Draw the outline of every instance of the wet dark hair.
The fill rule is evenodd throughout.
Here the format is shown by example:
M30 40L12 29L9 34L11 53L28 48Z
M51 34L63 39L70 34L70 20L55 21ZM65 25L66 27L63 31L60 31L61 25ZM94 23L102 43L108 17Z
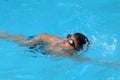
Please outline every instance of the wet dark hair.
M77 51L83 50L84 48L84 45L87 45L85 47L87 47L87 49L90 43L87 37L81 33L74 33L75 39L77 40L78 46L76 48Z

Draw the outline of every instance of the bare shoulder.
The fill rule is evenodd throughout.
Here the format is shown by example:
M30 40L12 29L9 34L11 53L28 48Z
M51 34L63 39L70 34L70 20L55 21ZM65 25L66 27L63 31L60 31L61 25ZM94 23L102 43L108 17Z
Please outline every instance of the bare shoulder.
M62 39L60 37L52 35L45 33L44 34L40 34L37 36L44 38L51 38L55 40L57 40Z
M45 33L43 34L39 34L36 38L38 41L39 39L45 42L49 43L59 40L61 40L61 38L57 36L52 35Z

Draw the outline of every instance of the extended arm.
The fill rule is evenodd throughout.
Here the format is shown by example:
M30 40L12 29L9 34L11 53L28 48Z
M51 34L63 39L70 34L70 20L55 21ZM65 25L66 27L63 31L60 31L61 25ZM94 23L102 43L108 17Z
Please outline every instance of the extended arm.
M100 66L108 67L113 69L116 70L120 70L120 62L118 61L108 61L104 60L94 59L86 57L81 56L83 57L75 56L67 56L81 62L82 61L83 61L89 64L94 64Z
M12 41L16 42L20 45L25 46L32 46L36 45L41 41L43 41L47 43L50 43L57 40L60 40L60 38L55 36L53 36L46 34L41 34L37 36L31 40L29 40L25 37L21 35L16 35L10 34L6 32L2 33L0 33L0 38L10 41Z

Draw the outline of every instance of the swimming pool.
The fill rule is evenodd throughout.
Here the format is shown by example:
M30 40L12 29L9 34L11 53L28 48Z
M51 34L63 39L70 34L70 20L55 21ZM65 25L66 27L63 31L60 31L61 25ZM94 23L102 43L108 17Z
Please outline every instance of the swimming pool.
M66 37L67 32L68 33L72 33L79 32L83 33L90 39L91 43L91 45L88 51L83 53L83 56L89 57L93 59L100 60L108 62L115 62L116 64L120 61L120 57L119 52L120 44L119 40L120 40L119 34L120 24L120 1L118 0L101 0L103 1L95 0L90 1L88 0L71 0L67 1L63 0L0 0L0 31L7 31L13 34L20 34L28 36L33 35L44 33L50 33L48 34L58 35L63 38ZM54 56L46 56L39 54L41 53L34 54L28 51L28 48L19 46L14 43L10 42L0 39L0 46L1 44L0 51L0 80L120 80L120 66L118 65L114 65L110 64L108 65L93 63L80 62L73 59L66 58Z

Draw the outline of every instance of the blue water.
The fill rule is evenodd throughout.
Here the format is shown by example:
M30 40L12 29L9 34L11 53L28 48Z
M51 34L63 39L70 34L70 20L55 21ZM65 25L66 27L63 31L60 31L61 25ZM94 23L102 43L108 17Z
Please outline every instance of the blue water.
M92 59L108 62L112 62L116 64L113 64L106 65L104 64L90 63L77 61L74 59L67 58L55 56L49 56L41 55L40 53L34 54L30 52L29 52L27 47L22 47L13 42L11 42L0 39L0 80L120 80L120 65L116 65L120 62L120 53L119 55L120 49L120 41L119 43L120 37L120 31L119 33L120 27L120 0L65 0L0 0L0 32L3 31L7 31L12 34L19 34L27 36L39 34L44 33L48 33L52 35L56 35L62 37L62 38L66 37L66 34L71 33L80 32L86 35L89 39L91 43L90 47L88 51L83 53L83 56L88 57Z

